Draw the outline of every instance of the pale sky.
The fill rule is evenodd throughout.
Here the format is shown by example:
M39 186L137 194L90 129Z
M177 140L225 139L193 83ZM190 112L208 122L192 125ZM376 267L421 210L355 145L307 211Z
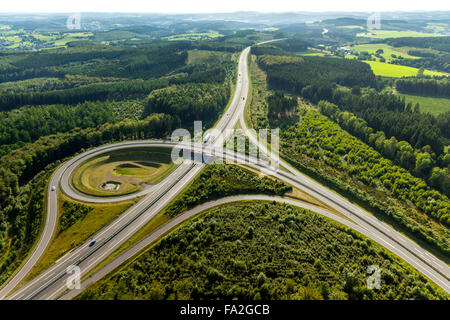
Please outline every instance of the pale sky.
M363 11L368 12L391 11L414 11L419 10L430 11L434 10L439 11L450 10L450 1L445 0L340 0L267 0L155 0L59 0L0 0L0 12L99 12L147 12L170 13L197 13L220 12L248 11L271 12L304 11Z

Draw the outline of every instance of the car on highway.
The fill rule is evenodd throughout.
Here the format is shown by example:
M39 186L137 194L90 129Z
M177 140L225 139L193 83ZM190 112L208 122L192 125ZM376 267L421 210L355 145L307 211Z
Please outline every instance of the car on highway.
M89 244L89 247L93 247L96 243L96 240L92 240Z
M53 185L51 188L51 191L55 191L56 189L55 185L54 187Z

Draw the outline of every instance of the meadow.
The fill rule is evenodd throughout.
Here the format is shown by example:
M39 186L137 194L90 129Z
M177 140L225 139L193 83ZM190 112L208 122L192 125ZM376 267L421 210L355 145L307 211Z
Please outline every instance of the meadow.
M385 63L377 61L363 61L370 65L375 75L380 76L397 78L404 77L417 76L419 69L417 68L399 65ZM437 76L441 76L446 75L445 73L434 71L429 70L425 70L423 75Z
M404 31L384 30L370 30L370 31L362 33L358 33L356 37L364 37L380 39L390 38L413 37L435 37L442 36L444 35L433 33L426 33L411 31Z
M439 114L444 113L450 111L450 99L446 98L434 97L423 96L398 93L401 96L405 97L407 103L411 102L414 105L419 102L420 106L420 111L423 113L429 113L435 116Z
M384 51L379 55L388 61L393 60L391 55L395 55L398 57L402 57L406 59L419 59L419 57L413 56L408 54L407 51L412 48L402 47L395 48L387 44L380 43L378 44L368 44L356 45L350 48L360 53L364 51L368 52L370 54L375 54L377 50L381 49Z

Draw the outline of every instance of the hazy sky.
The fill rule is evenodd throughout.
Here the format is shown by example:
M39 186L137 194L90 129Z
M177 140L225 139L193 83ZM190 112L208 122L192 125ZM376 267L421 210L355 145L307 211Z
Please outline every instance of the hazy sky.
M365 11L369 12L382 11L445 10L450 10L450 1L442 0L343 0L273 0L269 1L265 0L158 0L44 0L0 0L0 12L153 12L176 13L252 11L269 12L302 11Z

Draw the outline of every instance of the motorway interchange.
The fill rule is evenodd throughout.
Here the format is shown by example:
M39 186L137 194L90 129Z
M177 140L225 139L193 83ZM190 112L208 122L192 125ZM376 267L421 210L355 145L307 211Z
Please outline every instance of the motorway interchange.
M32 253L22 266L0 290L0 299L26 300L31 299L70 299L79 294L80 290L68 290L66 284L71 275L67 269L74 265L81 269L81 277L85 276L113 253L173 200L204 168L205 164L200 162L185 161L163 180L152 188L144 189L138 193L112 198L98 198L87 196L72 189L70 182L71 173L83 162L106 152L131 148L155 146L173 148L180 144L175 142L150 140L118 143L97 148L78 155L63 164L55 171L48 186L47 215L42 234ZM215 206L236 201L268 200L281 202L307 209L330 218L355 230L377 242L407 262L450 294L450 268L443 262L411 240L344 198L302 174L281 159L279 163L283 170L275 170L269 163L247 156L237 154L247 166L273 176L307 193L342 215L338 216L322 208L283 198L257 195L251 196L245 195L225 198L203 204L178 216L106 264L80 283L83 288L102 278L187 219L205 210ZM51 267L27 283L18 288L48 247L57 226L58 212L58 195L59 191L78 201L97 203L107 203L121 201L143 196L142 199L110 224L95 234L92 239L96 239L95 245L89 246L91 239L62 257ZM244 120L244 112L249 90L249 80L247 63L250 46L242 51L239 61L236 89L231 103L214 128L225 136L239 122L250 141L274 162L276 158L257 139L248 129ZM209 151L223 141L212 136L204 146L183 145L185 149L189 149L198 154ZM224 150L222 156L231 157L230 151Z

